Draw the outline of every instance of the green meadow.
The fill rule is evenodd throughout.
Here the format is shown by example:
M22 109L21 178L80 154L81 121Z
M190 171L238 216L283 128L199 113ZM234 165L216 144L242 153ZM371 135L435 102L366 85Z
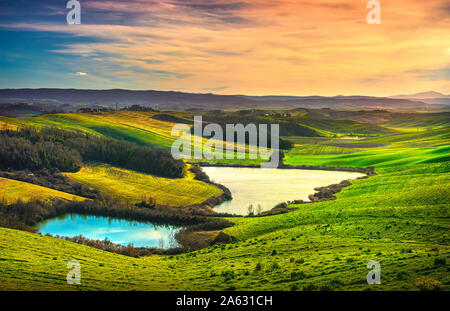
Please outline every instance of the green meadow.
M449 268L438 259L450 256L449 192L448 185L450 178L448 162L404 167L400 169L380 169L377 176L366 179L352 181L354 185L343 190L336 201L299 205L297 211L277 216L231 219L236 225L224 231L236 237L236 242L228 245L217 245L203 250L175 256L151 256L137 259L105 252L70 242L9 229L0 229L1 252L0 261L1 282L3 289L88 290L315 290L416 290L427 284L437 284L442 290L448 290L450 282ZM75 286L67 285L65 279L67 272L66 263L73 258L82 264L82 284ZM381 262L382 285L370 285L366 284L367 264L371 259Z
M382 167L389 167L425 163L432 163L450 161L450 148L448 143L450 140L450 129L448 127L426 131L386 135L355 140L343 139L325 139L303 138L303 140L297 138L293 138L294 148L287 152L284 160L286 164L299 165L350 166L365 167L369 166Z
M425 117L415 124L414 118L390 124L390 129L384 124L369 125L363 130L357 125L346 131L344 124L333 130L333 122L309 123L309 127L334 134L323 137L306 137L286 136L295 146L285 153L284 163L294 165L352 166L359 167L375 166L377 175L364 179L351 180L352 185L338 193L335 200L295 205L293 212L273 216L228 218L235 225L223 230L234 238L233 243L216 245L192 252L170 256L154 255L138 258L123 256L66 241L17 230L0 228L0 288L4 290L279 290L283 291L320 290L450 290L449 258L450 254L450 162L449 153L450 131L448 121L438 115L437 119ZM173 140L170 136L171 123L152 119L150 114L126 113L98 114L100 115L78 114L44 115L39 117L14 119L2 118L3 123L17 125L56 126L68 129L76 129L147 145L153 145L167 148ZM217 194L218 189L202 183L196 184L189 176L176 182L159 180L151 176L101 165L89 165L79 172L67 175L77 181L127 200L134 200L148 194L169 204L185 197L187 203ZM76 259L81 265L81 285L68 285L66 263ZM381 285L367 285L367 262L375 260L381 263ZM359 132L359 137L344 137Z

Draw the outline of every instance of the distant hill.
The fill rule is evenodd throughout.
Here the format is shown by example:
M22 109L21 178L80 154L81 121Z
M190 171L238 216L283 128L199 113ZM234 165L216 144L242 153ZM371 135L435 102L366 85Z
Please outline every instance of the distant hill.
M207 110L220 109L228 110L233 109L249 109L262 108L281 109L306 108L328 108L336 110L379 110L429 112L443 111L449 108L444 105L431 105L422 101L399 98L373 97L365 96L337 96L333 97L313 96L256 96L203 94L166 91L140 91L116 89L108 90L53 89L1 89L0 94L0 103L29 103L50 110L57 110L73 111L83 107L99 107L120 108L133 105L141 105L147 107L178 110L199 109Z
M430 92L422 92L414 94L408 95L401 95L391 96L391 98L410 99L424 99L443 98L450 98L450 95L445 95L441 93L432 91L428 91Z
M0 115L10 117L27 117L40 115L44 112L41 110L43 109L38 106L31 105L24 103L18 103L14 104L0 104Z
M403 99L416 101L420 101L428 104L441 105L446 105L450 106L450 95L446 95L438 92L431 91L429 92L422 92L414 94L408 95L400 95L392 96L389 98L399 99Z

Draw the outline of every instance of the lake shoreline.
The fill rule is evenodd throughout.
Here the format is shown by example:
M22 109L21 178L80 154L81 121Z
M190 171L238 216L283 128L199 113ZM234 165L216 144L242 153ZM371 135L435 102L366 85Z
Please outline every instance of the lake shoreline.
M211 209L213 214L208 216L221 217L258 217L269 216L289 212L297 209L287 207L292 204L305 204L336 199L335 194L339 192L344 188L353 184L346 179L338 183L325 186L319 186L313 189L317 192L308 195L310 201L298 200L281 202L275 205L273 208L258 215L242 215L216 212L213 208L222 203L232 199L231 191L223 185L211 181L209 176L202 170L202 167L220 167L243 168L260 168L260 165L250 164L241 164L219 163L214 164L207 162L199 162L195 163L187 163L191 165L190 171L196 175L195 179L199 180L218 187L224 192L222 195L208 199L202 203L190 206L194 208L206 206ZM365 179L370 177L376 175L375 168L371 166L369 167L337 167L323 166L301 165L295 166L281 163L277 169L283 169L287 170L291 169L304 170L338 171L347 172L352 172L366 174L357 178L355 179Z
M180 206L178 211L182 214L189 215L193 218L183 222L185 226L175 236L181 247L177 248L161 249L153 247L133 247L132 250L133 255L122 250L118 244L116 252L124 255L141 257L154 254L167 255L177 254L200 249L219 243L232 243L233 237L225 234L221 231L226 227L233 226L232 221L227 224L213 224L207 225L207 219L219 219L223 217L235 218L238 217L262 217L285 213L296 210L298 208L289 208L288 205L293 204L300 204L313 203L326 200L336 199L335 194L351 184L347 179L338 184L334 184L323 187L317 187L313 189L319 191L309 196L311 201L307 202L299 200L280 203L271 209L258 215L252 215L248 216L235 214L221 213L216 212L213 208L218 205L233 198L231 192L226 186L211 181L210 177L203 171L199 163L191 163L190 171L195 175L195 179L202 181L215 186L221 189L223 193L218 196L212 197L199 204L187 206ZM332 168L328 167L304 166L296 166L282 165L279 169L300 169L319 170L338 171L366 173L367 174L356 179L364 179L376 174L373 168L345 168L340 167ZM153 215L152 211L148 210L149 214L145 219L138 219L137 215L141 209L140 207L135 213L131 213L130 217L121 217L118 215L107 215L96 209L89 209L89 215L94 215L139 221L157 222L158 215ZM259 168L259 165L249 165L231 164L213 165L207 162L206 167L230 167ZM102 241L90 240L83 237L83 242L78 241L78 243L107 250L100 246ZM177 213L173 215L165 215L165 224L171 224L178 223L180 215ZM198 234L202 232L209 232L208 236L202 236ZM76 243L73 238L59 237ZM76 214L85 214L77 208ZM159 206L154 212L158 210L164 209L164 206ZM70 208L63 212L76 212ZM117 209L112 209L115 213Z
M376 175L374 166L366 167L348 167L326 166L302 165L291 165L280 163L276 169L291 169L312 170L335 171L364 173L369 176ZM242 164L220 163L198 162L194 163L188 163L192 165L197 165L201 167L223 167L246 168L261 168L261 165L251 164Z

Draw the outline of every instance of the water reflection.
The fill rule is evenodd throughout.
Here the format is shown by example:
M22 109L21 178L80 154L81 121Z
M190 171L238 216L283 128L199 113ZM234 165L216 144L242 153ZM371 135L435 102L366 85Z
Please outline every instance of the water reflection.
M78 235L82 235L88 239L103 240L106 238L112 242L119 244L126 245L130 243L137 247L148 247L171 248L179 246L174 237L181 228L176 226L155 224L148 222L141 222L107 217L73 214L66 214L38 223L35 227L43 234L49 233L55 235L73 237Z
M314 188L328 185L338 183L346 179L352 179L365 175L360 173L349 172L314 170L286 169L272 169L250 168L228 167L204 167L203 170L214 182L221 184L229 188L232 194L233 200L225 202L216 207L215 210L219 212L243 215L248 215L250 204L256 214L259 206L262 211L269 210L279 203L296 200L300 200L309 201L308 196L315 192Z

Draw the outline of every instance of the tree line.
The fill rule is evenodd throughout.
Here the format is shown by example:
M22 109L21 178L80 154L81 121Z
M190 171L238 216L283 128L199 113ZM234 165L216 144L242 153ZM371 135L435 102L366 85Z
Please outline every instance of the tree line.
M57 169L64 172L77 172L84 161L96 161L106 163L124 168L171 178L183 178L185 165L182 161L173 159L169 152L144 146L138 146L131 143L109 138L96 136L86 133L63 130L51 127L39 129L29 127L18 131L8 130L0 130L0 169L25 170Z

